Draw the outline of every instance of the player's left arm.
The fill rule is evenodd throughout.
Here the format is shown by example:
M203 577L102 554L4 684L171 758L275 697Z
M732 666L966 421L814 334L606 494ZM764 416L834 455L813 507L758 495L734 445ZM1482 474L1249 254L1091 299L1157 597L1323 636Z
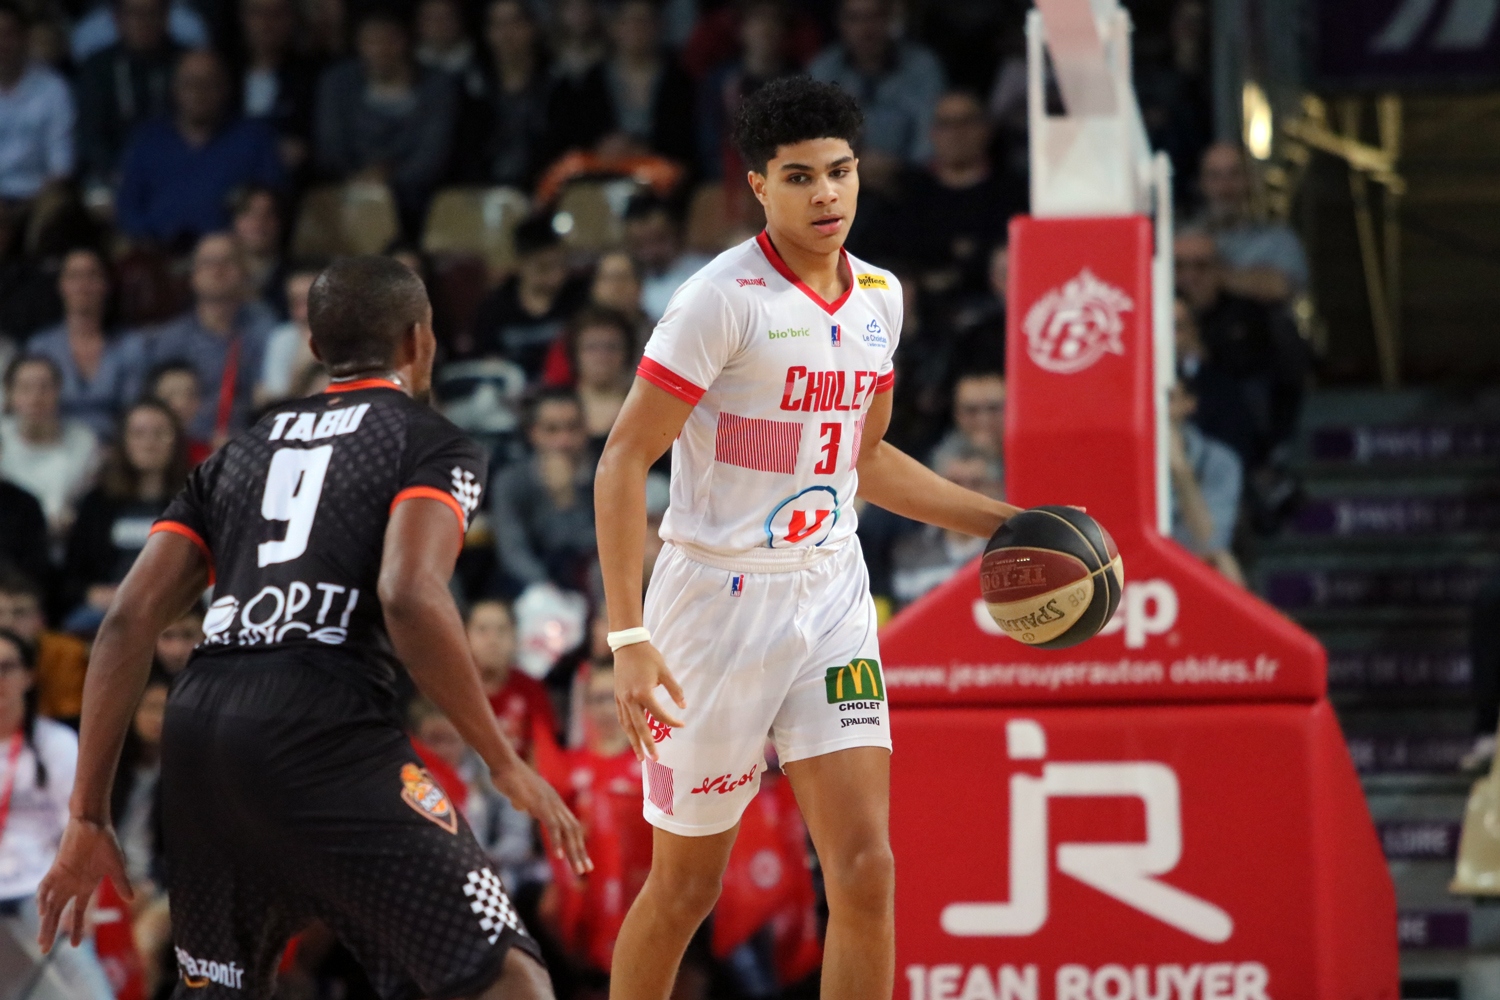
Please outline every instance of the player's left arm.
M75 947L82 940L87 902L104 877L109 877L125 899L132 897L124 861L111 824L110 797L122 745L148 678L158 635L189 608L210 583L211 565L198 543L179 533L160 531L153 533L118 589L97 634L85 680L77 768L70 804L70 817L53 864L37 890L40 919L39 944L49 951L67 907L73 905L65 926Z
M988 538L1002 523L1021 509L959 486L947 480L884 440L891 418L893 393L881 392L876 395L867 414L858 459L858 495L872 503L904 517L975 536Z

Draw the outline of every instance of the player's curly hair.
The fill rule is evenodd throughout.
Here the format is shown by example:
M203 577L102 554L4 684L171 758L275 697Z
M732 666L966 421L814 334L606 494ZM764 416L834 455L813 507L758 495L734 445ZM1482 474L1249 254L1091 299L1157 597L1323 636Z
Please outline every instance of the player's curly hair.
M742 103L735 117L733 133L734 144L751 170L763 174L779 147L814 139L841 138L854 145L863 127L863 116L854 98L837 85L814 80L805 76L791 76L769 82Z

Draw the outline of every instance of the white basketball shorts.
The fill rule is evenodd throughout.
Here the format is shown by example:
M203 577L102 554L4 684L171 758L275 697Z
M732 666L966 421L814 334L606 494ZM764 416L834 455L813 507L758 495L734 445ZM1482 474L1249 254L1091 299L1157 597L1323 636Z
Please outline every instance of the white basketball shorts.
M860 547L852 538L837 551L806 565L768 573L763 562L752 573L699 562L678 545L666 544L655 566L643 609L645 625L684 692L687 709L671 708L685 724L672 730L651 720L659 760L644 765L645 818L656 827L685 836L708 836L734 827L759 787L768 735L782 764L856 747L892 747L878 646L876 612ZM663 687L657 689L663 709L672 704Z

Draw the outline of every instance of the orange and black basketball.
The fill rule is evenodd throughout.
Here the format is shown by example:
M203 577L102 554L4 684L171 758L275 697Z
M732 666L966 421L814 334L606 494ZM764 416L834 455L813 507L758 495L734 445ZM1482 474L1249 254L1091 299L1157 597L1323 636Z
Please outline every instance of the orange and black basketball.
M998 529L989 542L980 565L981 590L991 615L1002 630L1020 642L1042 648L1062 648L1076 645L1096 635L1117 611L1123 586L1123 569L1118 549L1108 532L1091 516L1073 507L1041 506L1018 513Z

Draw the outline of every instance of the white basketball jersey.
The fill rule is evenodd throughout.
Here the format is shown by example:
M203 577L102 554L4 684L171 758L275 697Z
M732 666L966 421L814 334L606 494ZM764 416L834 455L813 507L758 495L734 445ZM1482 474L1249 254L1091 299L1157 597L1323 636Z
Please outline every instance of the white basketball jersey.
M670 505L661 528L661 538L723 556L779 561L807 558L809 548L838 548L855 530L856 465L865 417L875 395L893 388L893 361L901 326L903 298L895 276L843 254L851 279L849 291L836 302L826 302L795 276L763 233L720 255L678 289L647 345L637 374L695 407L673 447Z

